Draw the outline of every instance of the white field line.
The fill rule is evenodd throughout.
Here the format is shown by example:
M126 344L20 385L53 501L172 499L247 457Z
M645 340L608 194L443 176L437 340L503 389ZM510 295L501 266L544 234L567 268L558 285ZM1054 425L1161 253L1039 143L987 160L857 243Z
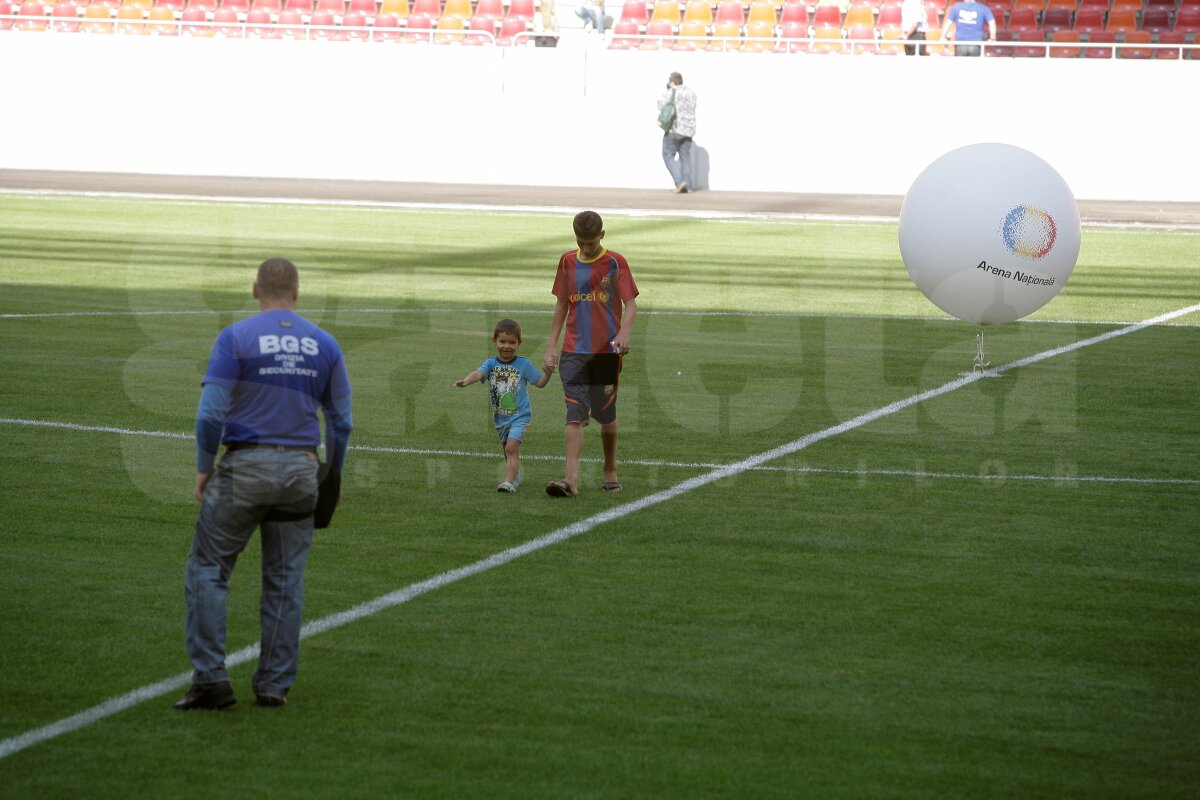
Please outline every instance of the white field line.
M1200 485L1200 479L1174 478L1144 478L1123 476L1018 474L945 472L895 469L839 468L761 465L746 471L865 477L877 476L922 479L936 479L1044 482L1078 483ZM194 433L143 430L106 426L86 425L66 422L0 417L0 425L40 427L81 432L114 434L152 438L193 441ZM499 451L478 451L362 445L352 445L348 448L354 452L494 460L499 457ZM729 465L716 462L692 462L621 458L621 465L688 470L715 470ZM521 458L526 461L561 462L564 457L526 453ZM601 458L583 458L584 462L603 463Z
M304 625L301 634L302 639L346 625L407 602L417 597L583 534L606 523L622 519L646 508L664 503L723 479L741 474L771 461L803 450L813 445L975 383L988 375L996 375L1116 338L1200 310L1200 303L1113 331L1046 351L982 372L962 376L943 385L891 403L834 426L804 436L778 447L686 480L666 489L614 507L470 564L410 585L362 604ZM109 700L83 712L0 742L0 759L34 745L81 728L187 685L191 675L183 673ZM258 645L251 645L230 655L225 662L230 668L256 658Z
M0 196L71 197L161 201L181 205L286 205L316 207L422 211L440 211L460 213L500 213L524 215L574 215L578 207L514 204L449 203L255 196L197 195L170 193L0 188ZM609 208L595 208L604 216L622 216L636 218L682 218L727 221L815 221L848 224L898 223L898 215L860 215L801 212L744 212L720 210ZM1083 220L1081 226L1104 229L1200 231L1200 225L1188 223L1122 222L1102 222Z

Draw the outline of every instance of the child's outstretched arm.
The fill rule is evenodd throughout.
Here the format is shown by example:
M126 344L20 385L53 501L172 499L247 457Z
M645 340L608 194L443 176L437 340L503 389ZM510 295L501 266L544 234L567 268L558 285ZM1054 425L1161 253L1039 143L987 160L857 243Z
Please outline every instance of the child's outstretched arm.
M484 378L484 374L478 370L474 370L463 378L453 382L453 386L461 388L478 382Z

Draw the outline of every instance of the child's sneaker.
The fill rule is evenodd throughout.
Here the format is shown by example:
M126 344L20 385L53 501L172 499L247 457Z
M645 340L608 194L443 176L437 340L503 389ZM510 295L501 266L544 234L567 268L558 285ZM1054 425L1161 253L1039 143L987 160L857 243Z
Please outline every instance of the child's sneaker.
M506 481L501 483L497 487L497 492L504 493L515 493L518 487L511 482Z

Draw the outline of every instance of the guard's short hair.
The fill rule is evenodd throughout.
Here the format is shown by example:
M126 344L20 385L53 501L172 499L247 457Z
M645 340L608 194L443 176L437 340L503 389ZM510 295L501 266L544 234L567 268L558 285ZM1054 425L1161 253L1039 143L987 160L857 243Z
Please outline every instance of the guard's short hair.
M584 239L594 239L600 236L603 232L603 222L601 216L597 213L593 211L583 211L574 216L573 226L574 232L577 238Z
M672 72L670 76L670 81L675 85L683 85L683 80L682 75L678 72Z
M522 333L520 324L513 319L505 318L496 323L492 338L493 342L503 333L513 335L519 343L522 341Z
M259 267L256 279L260 296L273 299L284 298L290 298L298 289L298 271L294 264L287 259L279 258L274 258L264 261Z

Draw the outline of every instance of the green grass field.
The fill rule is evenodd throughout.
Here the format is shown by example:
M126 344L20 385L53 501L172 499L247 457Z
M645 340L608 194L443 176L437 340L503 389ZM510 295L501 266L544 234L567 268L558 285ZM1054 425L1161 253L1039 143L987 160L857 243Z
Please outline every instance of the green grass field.
M524 353L539 361L549 327L554 263L572 243L569 217L552 214L485 213L0 195L0 797L504 797L508 798L1195 797L1200 773L1200 312L980 380L754 468L687 490L680 483L942 385L972 368L975 328L943 317L910 283L891 224L608 216L606 244L629 257L642 292L633 350L621 379L622 495L602 495L598 461L588 461L579 499L551 501L540 488L561 474L562 403L557 381L532 393L535 422L524 447L525 486L511 497L493 491L503 471L482 389L450 387L488 355L494 320L513 315L525 325ZM18 738L185 672L183 572L195 516L193 418L211 342L221 327L255 310L249 290L257 263L278 254L301 267L301 310L340 338L355 387L355 434L335 527L318 534L307 575L306 620L318 621L589 519L588 531L305 640L290 706L277 712L254 707L248 663L231 670L242 703L229 713L173 712L180 687L20 749ZM988 359L998 366L1200 302L1200 233L1086 228L1077 270L1057 298L1029 319L988 332ZM234 575L229 630L230 653L257 642L258 555L252 542ZM590 428L584 456L599 457L598 431ZM665 499L637 511L625 507L665 491Z

